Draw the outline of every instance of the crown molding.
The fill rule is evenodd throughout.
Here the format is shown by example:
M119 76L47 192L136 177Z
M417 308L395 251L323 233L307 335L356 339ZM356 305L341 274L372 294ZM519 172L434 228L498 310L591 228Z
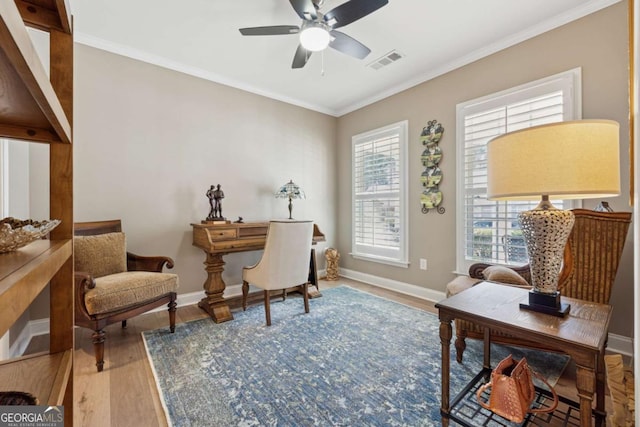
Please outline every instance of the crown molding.
M530 27L490 45L486 46L460 58L427 71L422 75L380 92L375 95L336 111L339 117L416 86L430 80L505 49L593 13L617 3L623 0L593 0L585 3L571 10Z
M87 46L171 70L241 90L261 96L332 116L336 116L336 111L319 105L311 104L273 92L267 91L247 84L238 80L228 78L210 71L184 64L159 55L154 54L125 45L116 43L80 32L74 33L74 42Z
M419 76L387 89L380 91L374 96L366 98L345 107L334 108L310 103L252 86L238 80L228 78L207 70L191 66L169 59L165 57L99 38L77 31L74 38L75 42L98 49L158 66L262 96L321 113L337 117L345 115L442 75L507 48L615 4L623 0L590 0L575 8L550 19L527 28L513 35L450 62L426 71Z

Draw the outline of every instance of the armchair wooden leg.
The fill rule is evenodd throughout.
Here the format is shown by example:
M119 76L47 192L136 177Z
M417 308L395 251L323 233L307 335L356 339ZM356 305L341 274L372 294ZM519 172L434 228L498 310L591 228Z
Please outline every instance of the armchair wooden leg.
M267 326L271 326L270 305L270 291L268 290L264 290L264 304L265 308L266 322Z
M306 281L303 285L303 295L304 303L305 313L309 313L309 304L308 287L309 283L307 282Z
M242 303L243 311L246 311L247 305L247 298L248 294L249 286L248 282L243 280L242 289Z
M169 316L170 322L170 329L171 333L175 333L175 317L177 304L176 301L177 294L176 293L172 293L171 295L171 299L168 305Z
M127 328L127 320L123 320L121 323L121 327L124 329L125 328Z
M101 330L95 330L92 336L92 341L94 346L94 350L96 361L97 371L99 372L103 371L104 359L104 348L105 334L104 330L100 329Z

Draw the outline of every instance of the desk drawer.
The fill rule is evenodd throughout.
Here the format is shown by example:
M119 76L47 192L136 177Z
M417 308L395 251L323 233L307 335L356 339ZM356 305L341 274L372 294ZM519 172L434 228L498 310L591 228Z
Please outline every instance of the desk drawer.
M211 241L234 239L237 237L237 231L235 228L231 229L220 229L212 228L207 230L207 232Z
M246 227L240 228L238 229L239 235L238 237L246 237L267 236L268 226L253 226L251 227Z

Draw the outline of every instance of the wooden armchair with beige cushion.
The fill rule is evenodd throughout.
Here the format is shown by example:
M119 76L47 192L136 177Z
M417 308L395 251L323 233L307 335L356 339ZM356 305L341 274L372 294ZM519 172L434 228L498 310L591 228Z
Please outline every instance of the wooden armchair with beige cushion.
M583 209L574 209L575 222L564 251L564 262L560 275L558 288L563 296L599 303L609 303L612 289L631 219L631 212L600 212ZM463 291L483 280L530 288L531 277L529 266L515 267L497 266L478 262L469 268L469 277L460 277L447 285L447 295L450 296ZM455 342L457 361L462 362L463 353L466 347L465 338L483 339L484 330L471 322L455 320L456 338ZM492 332L491 341L495 342L545 349L539 345L513 336Z
M161 256L149 257L139 256L126 251L125 235L122 231L120 219L108 221L76 223L74 227L74 251L76 295L75 302L75 325L93 329L92 337L98 371L103 371L104 355L105 326L119 321L126 328L126 320L160 306L168 304L170 329L173 333L175 329L176 292L178 285L178 276L174 274L162 273L163 267L174 268L171 258Z

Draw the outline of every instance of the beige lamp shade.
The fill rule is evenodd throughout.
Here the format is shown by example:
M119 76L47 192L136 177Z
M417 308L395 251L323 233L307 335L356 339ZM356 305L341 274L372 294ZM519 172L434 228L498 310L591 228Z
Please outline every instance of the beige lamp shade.
M487 148L487 197L492 200L539 200L541 195L547 195L552 199L573 199L611 197L620 194L619 151L619 123L608 120L579 120L537 126L501 135L489 141Z

